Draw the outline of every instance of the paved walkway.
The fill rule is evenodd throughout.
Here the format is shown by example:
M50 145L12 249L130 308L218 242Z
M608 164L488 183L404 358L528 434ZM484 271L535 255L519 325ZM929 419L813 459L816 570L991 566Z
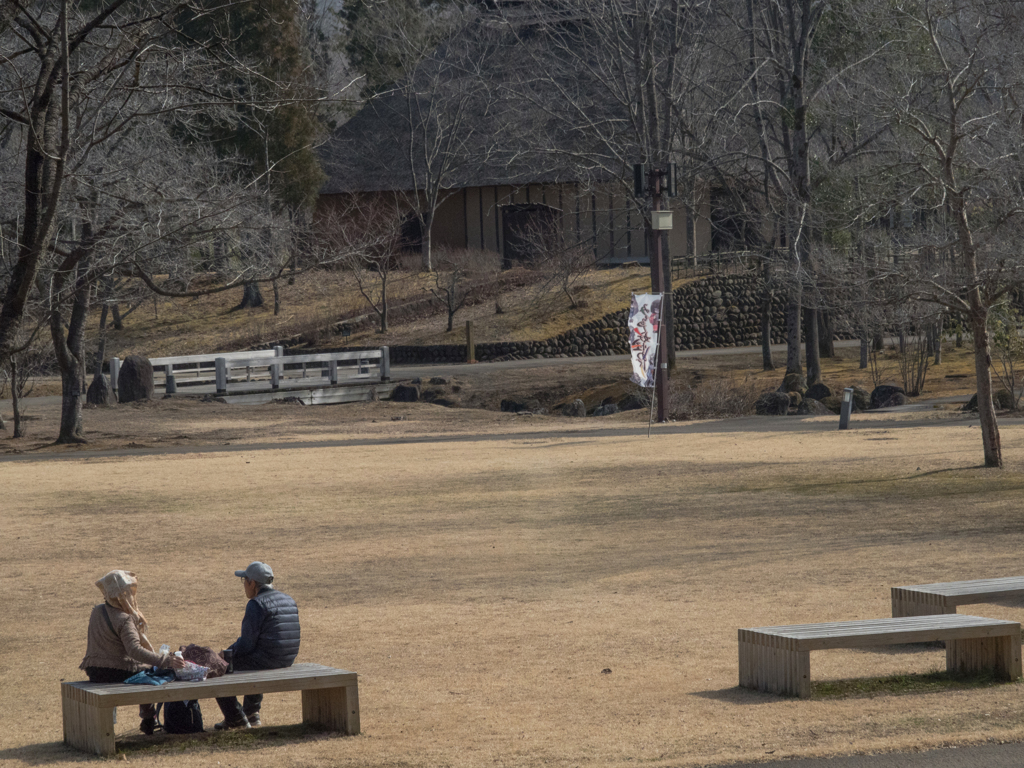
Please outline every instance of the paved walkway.
M1024 743L1007 743L943 749L909 753L890 753L874 755L859 755L833 758L813 759L780 760L768 762L733 764L709 764L703 768L751 767L762 768L1021 768L1024 764Z

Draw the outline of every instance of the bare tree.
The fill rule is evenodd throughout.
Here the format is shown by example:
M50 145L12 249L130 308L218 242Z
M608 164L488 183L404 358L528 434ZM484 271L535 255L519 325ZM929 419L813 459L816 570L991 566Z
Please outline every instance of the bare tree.
M380 333L387 333L391 283L399 269L402 235L398 201L385 202L380 198L372 197L367 199L353 198L344 205L323 211L317 225L316 247L321 259L351 270L360 294L378 318Z
M965 0L924 1L893 9L892 24L903 40L888 59L877 101L893 124L892 173L903 182L898 207L894 212L892 234L897 257L889 271L904 280L908 295L940 305L965 318L973 338L979 409L985 466L1002 467L1001 441L992 397L990 312L1024 277L1017 244L1022 233L1022 188L1024 148L1020 128L1024 113L1024 69L1017 51L1024 28L1024 14L1019 3L997 0L979 4Z
M455 314L469 303L481 279L492 278L497 269L497 258L496 254L470 249L453 249L445 248L438 250L436 268L432 275L433 285L428 286L428 291L444 306L447 317L447 332L453 332Z
M651 201L646 195L634 196L632 168L638 162L664 170L671 162L678 165L679 194L690 226L696 220L708 173L707 161L721 150L715 125L719 117L736 110L740 85L722 78L724 59L732 57L720 36L730 33L723 25L726 19L715 4L704 0L574 0L556 5L540 4L517 16L515 9L507 12L507 23L517 42L510 54L508 91L527 107L539 131L525 135L536 146L523 148L523 152L554 174L592 184L608 184L630 201L633 215L649 220ZM652 281L660 274L663 282L654 289L672 293L671 252L663 246L661 266L652 261ZM674 336L670 302L664 319L669 339ZM690 229L687 248L696 253L695 231ZM669 365L675 367L674 345L668 345ZM653 238L646 252L655 253ZM665 236L649 230L651 238ZM525 58L530 66L517 64Z
M202 3L115 0L98 7L62 0L58 3L34 2L5 5L0 32L0 136L0 152L22 166L25 174L12 184L17 250L5 263L3 304L0 310L0 360L16 346L33 295L44 301L64 393L59 442L81 442L81 400L84 365L84 324L94 283L110 285L127 276L141 277L150 290L175 295L209 292L209 266L196 256L211 244L222 258L214 260L221 288L275 278L288 260L288 220L258 205L259 190L241 185L238 158L214 155L206 142L212 124L233 119L239 84L251 70L245 61L212 55L210 46L183 45L179 20L203 18Z
M364 66L391 73L396 79L376 92L346 130L364 156L368 187L403 190L405 204L412 213L406 237L419 243L423 270L434 269L432 254L433 222L438 209L472 169L486 165L497 141L489 112L493 102L488 78L482 75L490 55L485 41L491 33L481 25L474 7L451 4L413 13L405 2L366 4L364 22L372 31L374 44L365 48L364 59L378 57L378 61L363 61ZM365 122L373 136L358 133Z

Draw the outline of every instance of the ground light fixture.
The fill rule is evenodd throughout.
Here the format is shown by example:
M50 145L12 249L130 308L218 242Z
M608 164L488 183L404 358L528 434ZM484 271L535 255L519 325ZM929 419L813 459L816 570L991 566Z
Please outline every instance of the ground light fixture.
M854 389L852 388L844 388L843 393L841 407L839 430L844 430L848 429L852 410Z

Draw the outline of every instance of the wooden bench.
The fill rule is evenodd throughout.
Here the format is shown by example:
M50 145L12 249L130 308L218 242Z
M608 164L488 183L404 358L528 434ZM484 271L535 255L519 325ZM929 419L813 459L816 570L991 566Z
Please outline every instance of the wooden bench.
M1022 676L1020 623L965 615L953 614L742 629L739 630L739 686L772 693L808 697L811 693L809 651L816 650L927 642L946 640L946 670L968 673L992 670L1001 678L1016 680Z
M915 616L937 614L955 614L959 605L982 603L1000 599L1024 597L1024 576L916 585L891 588L892 612L893 617Z
M352 735L360 733L357 673L314 664L296 664L288 668L256 671L239 671L214 679L198 682L175 681L160 686L66 682L61 684L64 742L76 748L101 755L115 754L114 712L116 707L152 703L289 691L302 691L302 721Z

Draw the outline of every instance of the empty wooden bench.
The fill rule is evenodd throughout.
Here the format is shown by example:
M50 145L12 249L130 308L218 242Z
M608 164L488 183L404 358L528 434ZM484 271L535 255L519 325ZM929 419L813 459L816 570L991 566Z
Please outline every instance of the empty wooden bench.
M152 703L291 691L302 691L302 721L352 735L360 732L357 673L314 664L296 664L284 669L236 672L214 679L198 682L175 681L161 686L67 682L61 684L64 742L79 749L101 755L115 754L114 712L116 707Z
M772 693L809 697L811 692L809 652L818 650L925 642L946 641L946 670L969 673L991 670L999 677L1011 680L1021 678L1021 628L1020 623L965 615L952 614L742 629L739 630L739 686Z
M1000 599L1024 597L1024 577L999 578L915 585L891 588L892 612L893 617L898 617L940 614L955 614L959 605L982 603Z

